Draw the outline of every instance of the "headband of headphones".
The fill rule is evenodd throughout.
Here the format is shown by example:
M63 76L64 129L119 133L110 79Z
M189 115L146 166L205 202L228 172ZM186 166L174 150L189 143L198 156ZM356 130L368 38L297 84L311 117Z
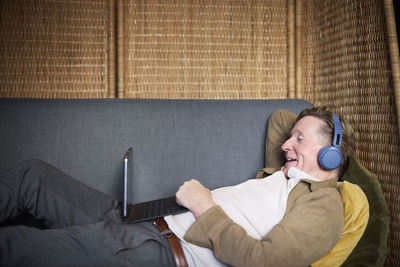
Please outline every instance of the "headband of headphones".
M333 120L334 128L333 145L335 147L340 147L342 140L342 126L338 116L334 113L333 114Z

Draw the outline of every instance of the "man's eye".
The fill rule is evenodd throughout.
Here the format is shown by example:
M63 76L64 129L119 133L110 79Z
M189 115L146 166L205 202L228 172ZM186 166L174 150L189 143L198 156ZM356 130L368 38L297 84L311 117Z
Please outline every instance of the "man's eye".
M304 137L303 136L299 136L298 138L297 136L297 141L300 142L304 140Z

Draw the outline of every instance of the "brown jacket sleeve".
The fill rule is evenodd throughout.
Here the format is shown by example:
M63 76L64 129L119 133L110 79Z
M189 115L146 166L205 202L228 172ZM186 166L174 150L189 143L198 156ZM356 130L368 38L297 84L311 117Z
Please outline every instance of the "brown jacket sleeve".
M184 240L199 246L208 248L213 250L217 258L226 263L233 266L308 266L329 251L337 242L340 238L343 226L343 209L340 194L335 188L319 188L309 193L310 184L302 181L291 193L290 200L285 215L281 222L261 240L257 240L247 235L246 231L231 220L220 207L214 207L198 218L185 235Z
M290 137L291 130L296 119L297 115L287 110L279 109L272 114L268 121L268 124L266 136L265 159L265 167L268 171L267 172L271 174L278 170L283 166L284 162L284 154L281 149L281 145Z

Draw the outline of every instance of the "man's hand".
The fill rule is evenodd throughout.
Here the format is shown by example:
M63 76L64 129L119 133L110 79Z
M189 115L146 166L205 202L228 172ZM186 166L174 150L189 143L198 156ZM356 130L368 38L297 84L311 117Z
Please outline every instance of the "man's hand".
M186 181L179 189L176 194L177 203L189 209L194 215L197 218L203 214L204 212L213 207L217 205L215 203L213 200L209 189L205 188L199 181L193 179L189 181Z

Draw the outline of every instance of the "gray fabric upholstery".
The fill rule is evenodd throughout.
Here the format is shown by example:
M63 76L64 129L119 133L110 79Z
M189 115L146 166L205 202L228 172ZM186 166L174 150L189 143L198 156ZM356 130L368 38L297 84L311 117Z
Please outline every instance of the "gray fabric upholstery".
M180 184L187 179L195 178L211 189L222 186L234 184L255 176L258 170L264 167L264 150L267 121L271 113L278 108L284 108L296 113L312 105L304 100L156 100L131 99L0 99L0 170L5 169L23 160L35 158L43 160L55 166L86 184L114 197L122 199L122 158L129 145L133 147L134 180L132 184L133 201L138 202L166 196L174 194Z

